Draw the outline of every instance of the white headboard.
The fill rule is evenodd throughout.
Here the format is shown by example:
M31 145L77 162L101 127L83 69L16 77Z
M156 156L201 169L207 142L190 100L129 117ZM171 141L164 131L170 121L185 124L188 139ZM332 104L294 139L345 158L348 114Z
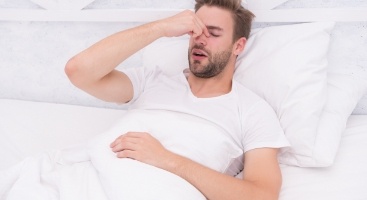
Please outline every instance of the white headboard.
M0 21L74 21L97 22L147 22L170 16L183 10L184 9L162 9L158 8L134 9L82 9L96 0L77 0L73 1L69 0L58 1L42 0L29 0L44 9L2 9L0 13ZM300 22L323 21L337 21L342 22L347 21L367 21L367 7L319 8L278 9L273 9L289 0L248 0L243 4L256 15L255 22Z
M64 66L69 58L100 39L117 31L142 23L170 16L183 10L193 8L194 0L182 0L178 1L164 0L128 0L122 1L112 0L9 0L0 2L0 98L19 99L103 107L117 108L117 105L101 102L75 88L67 79L64 73ZM314 0L248 0L243 4L256 15L255 22L259 24L272 25L272 23L288 23L322 21L338 21L332 36L334 42L331 51L334 63L359 66L367 70L367 3L359 0L339 0L327 1L330 5L317 6L326 1ZM120 66L137 66L142 61L139 52ZM367 94L357 107L354 114L367 114Z

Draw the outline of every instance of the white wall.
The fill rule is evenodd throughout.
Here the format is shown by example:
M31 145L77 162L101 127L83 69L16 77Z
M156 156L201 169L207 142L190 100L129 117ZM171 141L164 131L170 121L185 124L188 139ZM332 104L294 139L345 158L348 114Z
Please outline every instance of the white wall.
M20 22L0 21L0 98L20 99L102 107L119 108L123 107L100 101L76 89L67 79L63 70L65 64L70 57L102 38L117 31L137 25L136 23L100 22ZM331 67L358 67L367 71L367 22L338 23L332 35L331 56L332 54ZM194 0L146 0L142 1L130 0L96 0L84 9L140 8L192 8ZM362 6L367 7L367 0L291 0L275 9L325 7L341 7ZM0 9L12 8L43 9L29 0L0 0ZM137 53L119 67L126 67L137 66L141 64L141 54ZM355 109L354 114L367 114L367 94ZM275 24L255 24L256 28Z

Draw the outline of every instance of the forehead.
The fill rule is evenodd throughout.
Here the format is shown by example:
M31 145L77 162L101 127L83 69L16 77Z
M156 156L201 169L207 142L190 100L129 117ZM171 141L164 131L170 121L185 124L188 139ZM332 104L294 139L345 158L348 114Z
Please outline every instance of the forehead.
M218 7L212 6L206 6L206 5L202 7L195 13L206 26L211 26L218 27L222 28L224 32L228 31L232 32L233 28L233 19L230 11Z

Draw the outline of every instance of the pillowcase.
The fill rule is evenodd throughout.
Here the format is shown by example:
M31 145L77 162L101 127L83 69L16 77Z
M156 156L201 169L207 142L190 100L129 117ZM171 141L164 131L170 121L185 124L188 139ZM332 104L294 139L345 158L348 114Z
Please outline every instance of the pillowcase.
M349 68L328 70L328 89L327 102L322 113L319 124L317 137L315 143L315 152L324 152L322 153L315 154L315 159L320 160L324 160L332 164L338 151L339 145L342 135L346 127L347 121L359 101L367 91L367 71L362 70L359 66L347 66Z
M154 68L159 67L165 74L170 75L174 75L181 72L189 66L188 59L189 37L184 36L176 39L168 38L161 38L152 43L146 47L142 51L142 55L143 59L142 62L142 66L153 70Z
M344 77L351 82L340 81L338 89L334 88L336 75L331 74L328 81L327 76L327 69L328 63L327 56L330 40L330 34L335 24L334 22L316 22L290 25L286 25L263 28L253 30L247 42L245 50L238 58L235 75L235 79L240 82L266 100L276 112L287 137L291 144L291 148L283 149L280 154L279 159L280 163L304 167L324 167L332 164L338 148L341 134L346 124L346 120L363 94L365 84L363 80L356 81L346 77L339 72L340 76ZM187 52L188 46L188 39L184 37L176 40L168 39L161 39L145 48L143 52L143 66L149 68L158 66L169 75L178 73L188 66ZM341 100L338 106L332 101ZM346 91L355 95L346 95ZM348 100L339 97L341 96L348 97Z
M248 41L244 52L238 58L235 75L235 78L268 102L276 112L286 136L292 147L280 150L279 163L304 167L321 167L331 165L338 146L335 142L339 136L332 134L330 139L325 141L317 140L324 135L331 135L326 131L318 131L324 107L327 101L327 71L328 61L327 56L329 48L330 38L330 33L335 23L327 22L320 22L316 23L310 23L269 27L267 28L254 30L251 35Z
M327 56L331 31L335 23L321 22L313 23L273 27L254 31L248 42L248 47L238 60L235 78L266 100L275 110L287 137L292 147L288 149L282 149L279 158L280 163L304 167L324 167L332 165L338 150L342 132L345 128L347 120L358 102L366 92L367 88L366 74L362 70L352 69L350 65L342 69L327 69ZM261 49L255 47L266 47Z

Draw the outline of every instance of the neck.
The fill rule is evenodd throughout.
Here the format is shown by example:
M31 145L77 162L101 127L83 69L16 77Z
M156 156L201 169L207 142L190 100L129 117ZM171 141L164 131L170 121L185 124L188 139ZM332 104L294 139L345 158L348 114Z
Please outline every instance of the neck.
M190 72L189 73L188 78L188 82L190 86L190 88L192 92L196 97L203 98L207 98L219 96L229 93L232 89L233 70L224 70L222 73L214 77L210 78L201 78L197 77Z

